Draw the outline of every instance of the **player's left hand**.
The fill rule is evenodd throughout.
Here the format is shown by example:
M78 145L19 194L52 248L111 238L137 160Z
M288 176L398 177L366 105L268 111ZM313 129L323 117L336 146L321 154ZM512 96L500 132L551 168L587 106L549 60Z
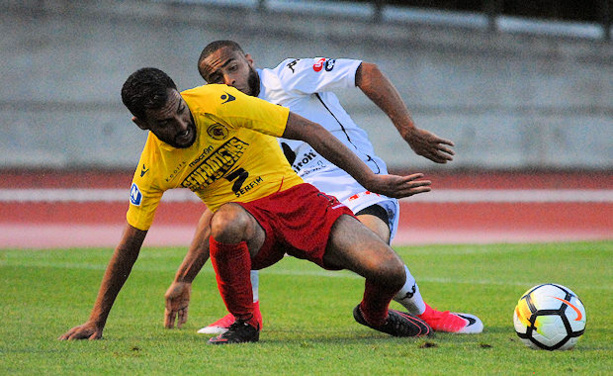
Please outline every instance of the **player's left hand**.
M372 192L381 194L389 197L396 198L410 197L416 194L423 193L431 191L431 181L427 180L418 180L425 176L421 173L416 173L407 176L391 175L374 175L374 180L369 183L367 188Z
M453 160L454 152L450 147L454 146L453 142L449 140L440 138L431 132L417 128L414 129L402 136L415 153L438 163L444 164Z
M94 322L90 320L83 324L72 328L63 335L59 337L59 340L80 340L84 339L91 340L97 340L102 338L103 327L98 326Z
M165 302L165 328L169 329L173 329L176 321L178 329L188 320L188 310L191 293L191 283L183 282L178 282L174 281L165 293L166 304Z

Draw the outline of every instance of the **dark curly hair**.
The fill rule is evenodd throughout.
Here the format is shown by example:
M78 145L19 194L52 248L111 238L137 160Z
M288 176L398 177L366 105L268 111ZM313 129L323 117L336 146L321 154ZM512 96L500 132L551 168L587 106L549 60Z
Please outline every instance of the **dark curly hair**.
M146 121L146 110L151 109L155 110L163 107L166 103L168 99L168 89L178 89L174 82L166 73L161 70L156 68L146 67L138 70L129 76L123 85L121 92L122 102L135 117Z

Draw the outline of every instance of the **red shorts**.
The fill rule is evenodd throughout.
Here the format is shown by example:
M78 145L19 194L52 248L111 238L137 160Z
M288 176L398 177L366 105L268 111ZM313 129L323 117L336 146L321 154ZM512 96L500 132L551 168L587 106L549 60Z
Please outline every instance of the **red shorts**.
M339 217L344 214L354 216L350 209L338 201L335 197L326 195L310 184L304 183L260 199L246 203L238 203L253 216L265 231L266 237L263 245L256 256L252 260L252 269L257 270L273 265L284 257L285 253L298 258L309 260L326 269L335 270L324 265L323 258L332 226Z

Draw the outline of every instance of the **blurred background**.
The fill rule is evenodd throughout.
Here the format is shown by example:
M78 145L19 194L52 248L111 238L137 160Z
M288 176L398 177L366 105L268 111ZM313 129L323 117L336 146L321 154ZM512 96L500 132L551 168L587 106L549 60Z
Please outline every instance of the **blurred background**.
M129 113L120 102L120 88L127 76L142 66L156 66L168 72L182 90L202 84L195 65L203 46L216 39L234 39L255 59L257 67L273 67L286 57L347 57L377 63L399 89L418 126L456 142L456 160L441 167L413 154L389 121L358 89L338 95L354 119L369 132L379 155L394 169L497 170L562 170L613 171L613 44L611 40L612 1L500 0L327 1L255 0L116 1L0 0L1 57L0 120L0 169L106 169L134 171L146 134L132 124Z

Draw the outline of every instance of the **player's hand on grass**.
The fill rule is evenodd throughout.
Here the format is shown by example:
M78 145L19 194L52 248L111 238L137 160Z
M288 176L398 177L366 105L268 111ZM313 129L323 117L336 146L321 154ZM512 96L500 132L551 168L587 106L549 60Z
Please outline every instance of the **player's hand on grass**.
M372 192L382 194L389 197L398 198L409 197L417 194L431 191L431 182L428 180L418 180L425 176L421 173L416 173L407 176L391 175L374 175L373 179L366 188Z
M98 327L92 322L89 321L84 324L79 326L74 327L64 334L58 338L61 340L76 340L81 339L96 340L102 338L103 329Z
M452 141L440 138L431 132L417 128L413 128L410 132L406 133L403 137L415 153L431 160L434 162L443 164L453 160L454 152L451 148L455 145Z
M191 283L183 282L178 282L174 281L166 292L165 297L166 301L165 306L165 328L172 329L175 325L175 320L179 329L188 320L188 310L191 293Z

